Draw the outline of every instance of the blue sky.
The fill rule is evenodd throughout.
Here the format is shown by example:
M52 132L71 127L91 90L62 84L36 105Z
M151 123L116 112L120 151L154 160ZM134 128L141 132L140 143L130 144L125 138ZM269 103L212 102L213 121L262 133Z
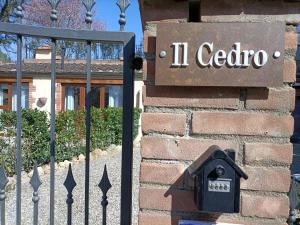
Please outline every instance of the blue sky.
M120 11L117 5L116 4L116 0L96 0L96 6L95 8L96 12L95 17L104 21L106 25L107 30L110 31L119 31L119 25L118 21L119 19ZM140 15L139 8L138 0L130 0L130 5L126 12L126 20L127 22L125 27L125 31L132 32L136 33L136 43L139 44L143 37L142 30Z

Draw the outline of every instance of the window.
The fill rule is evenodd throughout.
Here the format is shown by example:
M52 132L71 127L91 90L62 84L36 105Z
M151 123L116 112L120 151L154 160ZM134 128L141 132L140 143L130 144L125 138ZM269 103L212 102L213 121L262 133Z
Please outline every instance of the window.
M95 84L91 86L91 106L96 108L115 107L122 107L123 101L123 89L122 85L95 85ZM81 109L85 107L85 102L86 88L84 84L62 84L62 102L63 110L74 110Z
M29 87L28 83L26 84L22 84L21 89L21 107L27 109L29 108ZM13 111L17 111L17 86L16 84L12 84L12 109Z
M119 85L110 85L112 86L108 86L109 104L108 102L109 107L122 107L123 103L123 86Z
M76 110L80 108L80 87L78 86L69 86L69 85L65 87L65 102L64 109L67 110Z
M11 110L16 111L17 109L17 87L16 83L4 83L0 84L0 110ZM29 87L28 83L22 83L21 90L21 107L24 108L29 108Z

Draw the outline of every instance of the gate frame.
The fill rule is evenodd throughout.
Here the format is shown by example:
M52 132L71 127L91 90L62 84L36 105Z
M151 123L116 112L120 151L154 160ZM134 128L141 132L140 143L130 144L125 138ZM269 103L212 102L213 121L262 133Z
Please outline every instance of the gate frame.
M134 69L135 45L135 34L131 32L118 32L102 31L80 30L75 30L58 28L54 28L38 26L0 22L0 33L8 34L23 38L27 36L47 39L52 40L65 40L91 42L123 43L123 120L122 143L122 155L121 178L121 209L120 225L131 225L132 221L132 181L133 147L133 120L134 98Z

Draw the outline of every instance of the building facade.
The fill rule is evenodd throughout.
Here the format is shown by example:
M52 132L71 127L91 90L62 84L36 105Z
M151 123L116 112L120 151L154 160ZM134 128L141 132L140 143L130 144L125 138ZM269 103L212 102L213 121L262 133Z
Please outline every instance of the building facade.
M23 67L24 74L22 82L22 108L39 109L50 113L51 87L50 71L51 59L51 47L45 46L37 49L35 58L24 60ZM122 107L123 103L123 64L122 60L94 60L92 63L92 79L91 102L92 106L97 108L114 107ZM60 55L57 59L56 100L56 111L59 112L67 110L75 110L85 108L86 81L85 68L85 60L66 60L62 63ZM0 109L5 110L11 110L16 111L16 80L15 76L16 70L14 63L0 63ZM142 100L141 95L142 81L141 72L136 72L135 83L135 107L142 108Z

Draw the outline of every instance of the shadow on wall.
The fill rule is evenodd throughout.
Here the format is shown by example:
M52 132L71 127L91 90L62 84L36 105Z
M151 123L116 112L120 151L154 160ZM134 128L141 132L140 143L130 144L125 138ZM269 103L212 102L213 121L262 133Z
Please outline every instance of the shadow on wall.
M172 220L171 225L178 225L179 220L190 220L205 221L216 222L222 214L220 213L203 213L198 210L196 205L194 201L194 191L193 182L189 179L188 168L181 177L180 176L168 190L163 196L167 198L171 198L171 214Z
M178 224L178 220L195 220L202 221L217 222L221 215L230 213L239 212L240 196L240 178L248 179L248 176L239 167L235 162L235 151L231 149L222 150L219 146L213 145L195 161L189 167L179 179L178 178L163 196L167 198L171 198L171 205L172 225ZM222 216L222 222L231 222L233 221L223 221L230 219ZM201 213L199 209L210 212L217 212L215 213Z
M235 187L240 185L240 176L248 178L235 163L235 154L233 150L222 150L217 146L211 146L196 160L189 166L181 177L177 179L164 195L164 197L173 199L171 203L172 225L178 224L178 219L187 220L198 220L216 222L223 213L201 213L194 202L196 201L199 207L207 211L229 212L238 211L237 207L239 203L239 197L235 199ZM206 190L206 187L212 190ZM222 188L220 184L222 181Z

